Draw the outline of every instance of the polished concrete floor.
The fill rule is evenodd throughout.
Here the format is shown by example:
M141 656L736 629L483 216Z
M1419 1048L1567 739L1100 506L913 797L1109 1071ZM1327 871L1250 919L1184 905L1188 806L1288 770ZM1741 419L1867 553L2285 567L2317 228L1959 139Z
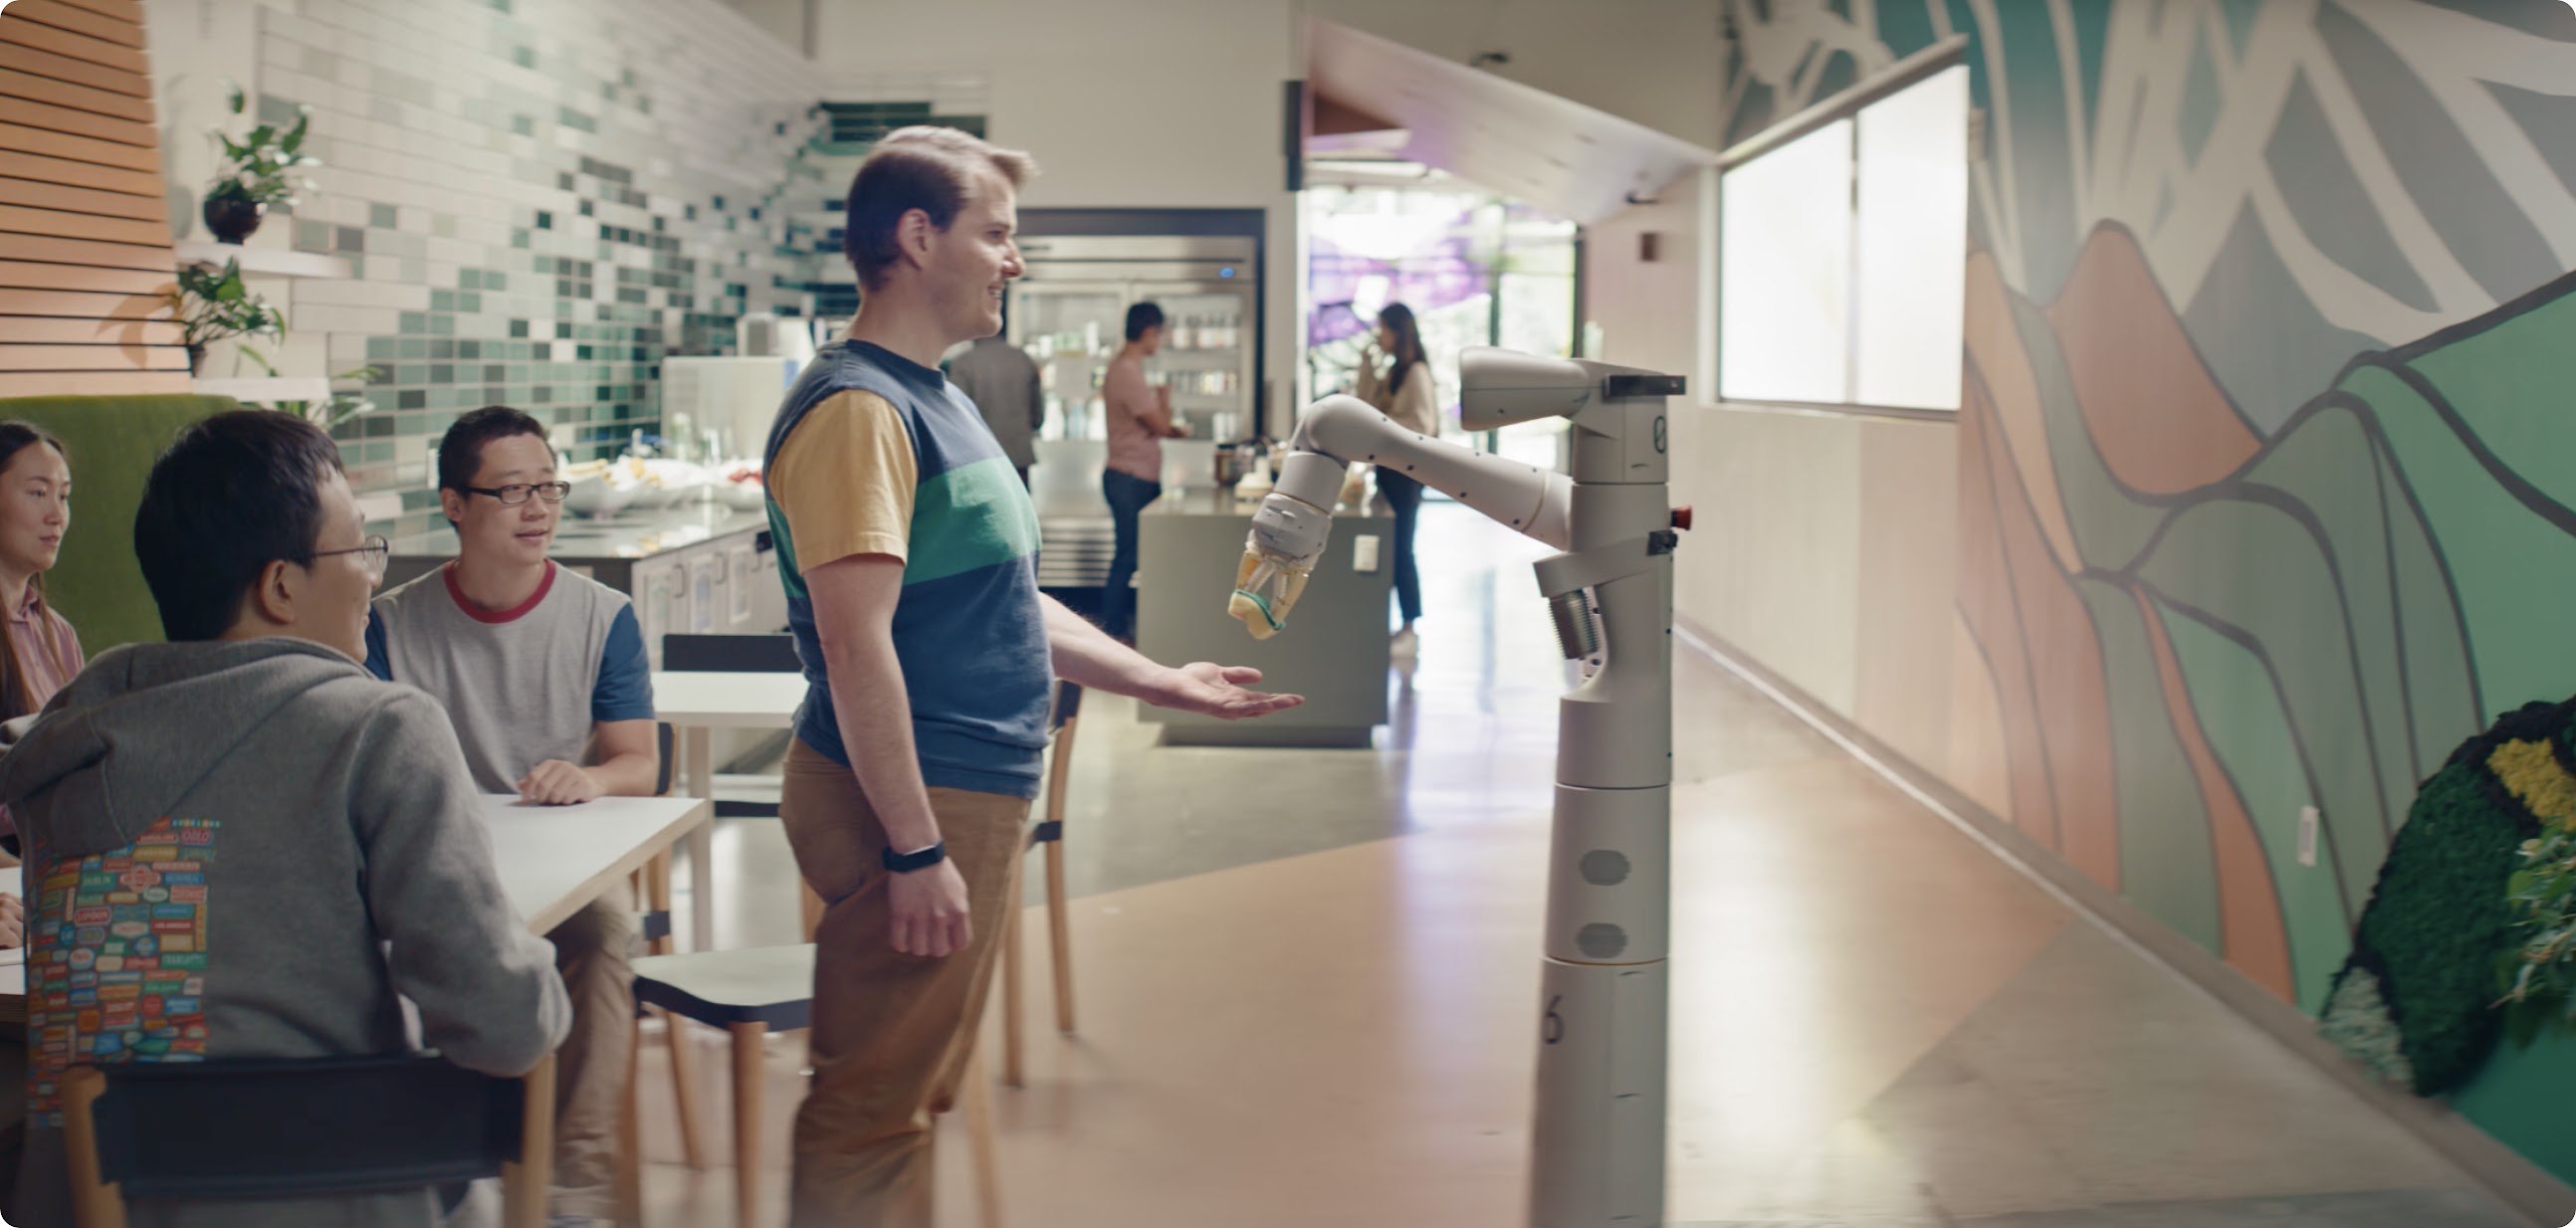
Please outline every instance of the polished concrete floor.
M1095 696L1082 714L1067 827L1079 1034L1058 1035L1048 1017L1043 921L1033 912L1027 1086L996 1091L1007 1223L1046 1228L1496 1226L1520 1223L1536 1003L1537 937L1557 695L1567 683L1525 564L1540 551L1449 505L1433 505L1423 531L1428 607L1418 664L1391 677L1396 716L1370 752L1160 748L1127 701ZM2188 985L2111 939L1706 659L1678 659L1669 1222L1681 1228L2288 1228L2504 1228L2521 1223L2413 1137ZM726 820L717 839L720 946L794 942L793 866L774 821ZM648 1220L655 1228L731 1224L732 1170L680 1165L664 1050L644 1054ZM802 1044L770 1042L764 1220L779 1224ZM943 1224L977 1223L963 1134L950 1117L941 1154ZM711 1156L731 1154L721 1038L697 1031Z

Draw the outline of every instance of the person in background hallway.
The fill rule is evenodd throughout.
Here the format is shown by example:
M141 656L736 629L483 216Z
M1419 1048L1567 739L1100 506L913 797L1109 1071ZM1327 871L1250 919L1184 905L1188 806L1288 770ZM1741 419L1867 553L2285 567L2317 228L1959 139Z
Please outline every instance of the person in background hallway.
M1037 792L1051 676L1162 706L1234 720L1295 706L1299 698L1246 691L1260 671L1200 662L1172 669L1137 655L1037 589L1035 509L974 407L933 365L951 345L997 332L1004 287L1024 270L1015 241L1017 187L1034 172L1030 159L954 129L911 126L886 135L858 169L848 192L844 247L865 293L845 340L823 347L787 394L769 436L763 473L793 637L809 685L786 764L778 814L802 876L826 905L816 932L809 1088L794 1123L790 1223L795 1227L929 1228L933 1221L933 1115L951 1104L971 1054L1007 911L1016 907L1029 804Z
M124 644L89 664L54 700L0 755L0 801L12 806L25 847L31 898L26 1031L35 1038L20 1202L6 1218L29 1228L65 1228L72 1220L60 1078L74 1065L400 1055L415 1050L403 1000L417 1005L418 1041L464 1069L512 1079L535 1067L565 1035L570 1010L547 943L527 931L501 887L475 784L444 712L424 693L373 678L361 665L370 596L388 556L344 479L338 443L296 414L236 409L187 425L152 467L133 521L132 546L169 642ZM419 1188L289 1199L139 1200L133 1222L169 1228L430 1228L441 1216L436 1190ZM206 1123L210 1130L254 1133L268 1124L245 1109ZM149 926L100 925L93 916L134 907L151 913Z
M72 478L61 443L42 428L15 420L0 422L0 607L10 612L0 629L0 721L37 713L82 667L83 657L74 628L45 602L44 574L54 566L71 516ZM0 1209L14 1208L19 1154L24 1144L25 1048L22 1036L0 1037ZM24 941L24 904L19 895L0 892L0 948L18 948ZM15 845L14 829L5 808L0 808L0 833Z
M1396 301L1382 308L1373 342L1361 355L1356 394L1401 426L1427 437L1440 436L1435 388L1414 315L1406 305ZM1411 477L1380 466L1376 470L1377 488L1394 513L1395 525L1392 546L1393 585L1402 622L1392 649L1398 656L1411 655L1416 643L1415 623L1421 616L1420 584L1414 546L1424 487ZM1392 361L1383 376L1377 369L1381 356Z
M1132 582L1138 559L1139 515L1161 495L1162 439L1186 437L1187 425L1173 421L1169 386L1149 387L1143 362L1160 350L1165 335L1164 316L1157 303L1143 301L1128 308L1124 328L1126 343L1108 367L1102 390L1106 407L1107 462L1102 481L1103 495L1113 515L1114 553L1104 585L1102 605L1103 627L1112 637L1133 644L1134 596Z
M366 631L366 665L380 677L422 689L445 709L478 789L539 805L575 805L603 796L650 796L659 764L647 650L628 596L559 566L547 557L566 493L544 425L515 407L487 406L460 416L441 437L436 454L442 511L458 534L458 558L375 599ZM573 1028L558 1057L552 1228L595 1228L613 1219L619 1121L632 1041L634 900L621 882L547 933L573 1006Z
M1038 365L1022 350L998 333L978 340L949 364L947 378L972 400L1026 488L1030 486L1030 471L1035 462L1033 439L1045 416Z

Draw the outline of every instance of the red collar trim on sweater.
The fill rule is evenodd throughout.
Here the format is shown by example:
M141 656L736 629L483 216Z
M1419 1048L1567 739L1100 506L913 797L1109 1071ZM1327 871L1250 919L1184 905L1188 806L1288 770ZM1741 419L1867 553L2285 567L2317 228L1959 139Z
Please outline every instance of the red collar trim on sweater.
M453 561L441 568L446 590L460 611L479 622L487 624L501 624L511 622L525 616L537 607L549 593L558 568L553 560L547 560L544 578L530 597L516 607L496 612L483 610L470 601L462 591L455 577Z

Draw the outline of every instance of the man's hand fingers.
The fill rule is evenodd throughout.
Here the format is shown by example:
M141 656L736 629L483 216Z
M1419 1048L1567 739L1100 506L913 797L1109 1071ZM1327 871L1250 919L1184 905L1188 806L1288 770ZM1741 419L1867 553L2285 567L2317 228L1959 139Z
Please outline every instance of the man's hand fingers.
M1223 682L1239 686L1247 686L1259 683L1263 677L1262 671L1254 667L1232 666L1220 668Z

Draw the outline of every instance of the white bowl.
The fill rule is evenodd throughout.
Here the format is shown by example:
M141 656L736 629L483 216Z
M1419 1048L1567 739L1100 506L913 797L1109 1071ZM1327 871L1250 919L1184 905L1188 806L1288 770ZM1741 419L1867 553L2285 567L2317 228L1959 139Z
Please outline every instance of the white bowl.
M584 516L597 518L612 516L632 502L635 489L618 487L598 476L573 481L563 504L565 510Z

